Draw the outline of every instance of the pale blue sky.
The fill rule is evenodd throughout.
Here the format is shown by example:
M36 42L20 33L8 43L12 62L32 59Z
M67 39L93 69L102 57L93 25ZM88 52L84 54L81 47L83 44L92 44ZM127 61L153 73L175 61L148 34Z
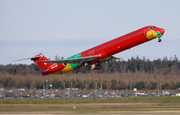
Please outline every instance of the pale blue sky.
M179 0L129 0L53 0L0 0L0 50L1 54L0 59L0 64L28 64L32 63L30 60L17 62L13 62L13 60L35 56L37 54L42 53L49 58L54 59L55 55L62 56L66 58L80 52L115 38L145 26L150 25L154 25L165 29L165 33L162 38L162 42L158 43L157 39L138 46L129 50L114 55L125 60L133 56L136 57L137 55L141 58L144 56L152 60L165 57L165 56L169 57L176 55L179 59L180 37L179 33L180 29L180 13Z

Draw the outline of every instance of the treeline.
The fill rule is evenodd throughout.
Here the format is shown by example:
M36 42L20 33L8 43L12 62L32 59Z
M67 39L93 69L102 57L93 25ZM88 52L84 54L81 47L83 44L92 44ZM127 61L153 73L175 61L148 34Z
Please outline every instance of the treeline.
M138 56L134 58L135 57L133 57L127 61L123 60L118 61L114 61L107 63L102 63L102 69L94 72L99 73L112 73L116 72L121 73L127 73L129 71L134 72L132 73L139 71L139 72L154 73L161 73L165 75L170 74L174 74L179 75L180 73L180 59L179 61L176 55L172 58L172 56L169 60L167 57L165 57L162 59L157 59L152 61L143 57L143 59L140 59ZM87 73L90 71L86 71L85 68L81 68L83 69L80 69L72 72L75 73Z
M15 65L10 64L6 65L0 65L0 74L7 74L16 75L20 75L35 74L41 74L39 73L43 70L41 68L34 63L30 64L32 65L21 64Z
M43 89L43 85L49 84L48 85L50 89L49 83L50 84L52 84L52 88L55 89L64 89L64 84L66 89L71 87L74 88L78 88L84 90L95 90L96 88L96 83L97 85L97 89L99 89L102 82L103 86L102 84L104 90L111 90L109 89L116 90L123 90L130 89L130 83L133 89L135 87L139 90L156 90L158 87L158 83L160 87L160 83L162 88L163 89L175 89L180 88L180 77L177 75L168 75L148 73L144 73L137 72L133 73L131 72L125 73L121 73L101 74L100 74L92 72L91 73L83 74L75 74L69 75L65 74L61 75L51 75L47 76L35 75L28 75L22 76L24 75L1 75L0 78L0 87L11 88L16 88L37 89Z
M36 64L26 65L21 64L17 65L7 64L9 65L0 65L0 87L13 88L11 87L18 88L23 88L32 89L34 88L39 89L43 89L43 81L45 86L47 82L48 84L52 84L53 89L64 89L64 82L66 87L71 87L71 81L73 85L72 87L78 88L84 90L95 89L97 83L97 90L102 82L103 89L121 90L130 89L130 83L133 85L131 86L140 89L146 89L150 90L157 89L160 83L163 89L175 89L180 88L180 60L175 56L169 59L166 57L152 61L143 57L141 60L137 55L137 57L133 57L127 61L123 60L118 61L114 61L107 63L102 63L102 70L95 70L87 71L83 68L76 70L72 72L60 75L50 75L42 77L40 73L43 71Z

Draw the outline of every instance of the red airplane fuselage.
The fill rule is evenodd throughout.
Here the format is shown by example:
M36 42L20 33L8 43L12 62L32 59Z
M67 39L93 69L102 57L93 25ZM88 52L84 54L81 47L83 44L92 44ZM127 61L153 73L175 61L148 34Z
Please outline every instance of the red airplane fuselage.
M86 57L91 56L100 55L99 57L93 60L79 64L73 63L61 64L63 63L49 63L51 66L45 68L44 71L43 73L42 71L42 75L53 74L51 73L57 74L61 73L60 74L72 71L81 67L86 66L91 68L92 69L96 69L99 63L103 61L108 57L113 55L114 54L118 53L131 48L138 45L151 40L155 38L159 38L164 34L165 30L161 28L159 28L155 26L147 26L142 28L124 35L120 37L114 39L104 43L92 48L77 54L72 56L66 59L72 59ZM36 58L38 59L31 59L42 68L41 66L43 65L41 62L37 62L42 60L44 59ZM48 64L44 62L44 66ZM44 57L42 54L40 54L36 56L38 56L42 55ZM90 67L90 66L94 65L93 68ZM159 40L161 40L160 38ZM46 60L48 60L47 58Z

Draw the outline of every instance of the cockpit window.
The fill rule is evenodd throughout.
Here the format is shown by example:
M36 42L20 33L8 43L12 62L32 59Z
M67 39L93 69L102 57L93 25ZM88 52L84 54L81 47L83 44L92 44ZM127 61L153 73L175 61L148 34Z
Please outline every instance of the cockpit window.
M152 26L148 29L150 30L154 28L158 28L156 26Z

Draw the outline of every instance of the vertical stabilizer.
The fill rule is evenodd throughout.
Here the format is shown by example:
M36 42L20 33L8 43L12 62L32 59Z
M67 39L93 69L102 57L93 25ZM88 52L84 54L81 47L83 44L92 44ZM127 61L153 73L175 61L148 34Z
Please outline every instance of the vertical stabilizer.
M37 61L48 61L49 59L45 57L41 52L40 54L39 54L32 58L30 59L33 61L43 70L49 69L48 68L52 65L56 63L47 63L43 62L45 63L39 62Z

